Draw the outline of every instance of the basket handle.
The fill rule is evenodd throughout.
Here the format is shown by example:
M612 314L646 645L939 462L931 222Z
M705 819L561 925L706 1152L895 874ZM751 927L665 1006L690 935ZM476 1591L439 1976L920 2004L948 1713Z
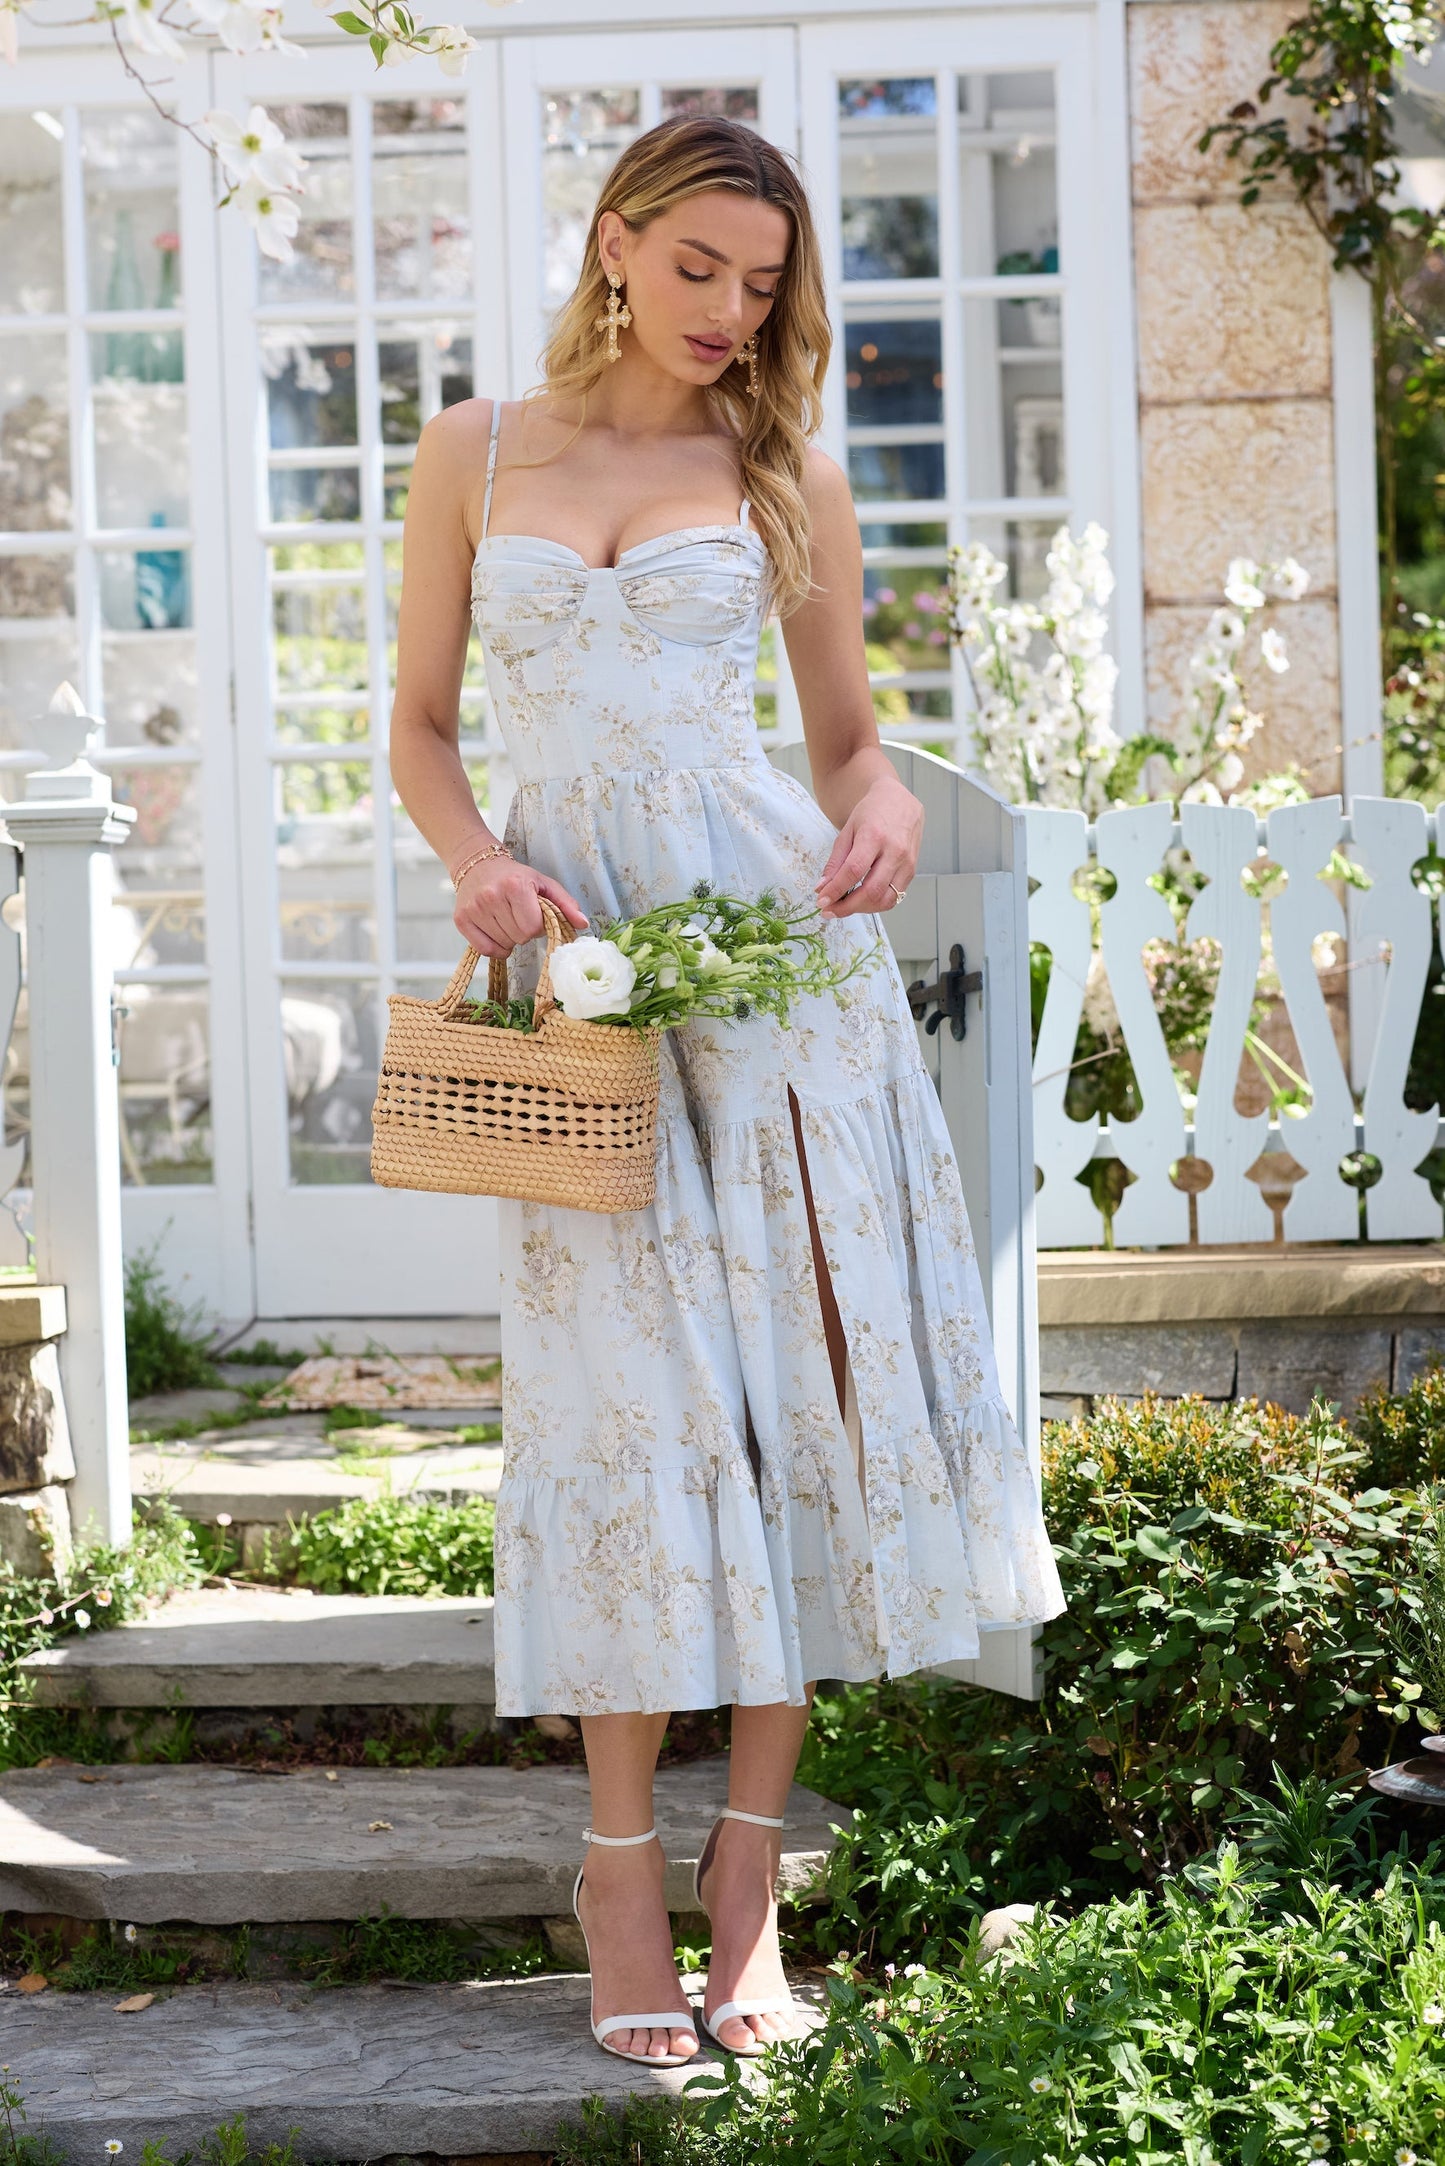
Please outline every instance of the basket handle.
M547 946L534 998L533 1025L539 1024L555 1005L550 982L550 959L556 945L569 943L576 935L552 902L539 895ZM454 1015L466 996L481 954L469 944L436 1004L438 1013L445 1018ZM503 1004L509 995L508 965L506 955L494 955L489 958L488 999Z

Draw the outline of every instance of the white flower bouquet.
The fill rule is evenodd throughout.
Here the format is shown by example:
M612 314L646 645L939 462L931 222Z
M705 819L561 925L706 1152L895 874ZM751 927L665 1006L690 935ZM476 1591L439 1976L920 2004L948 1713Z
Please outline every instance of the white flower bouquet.
M568 1019L626 1026L638 1031L671 1027L705 1017L741 1021L756 1012L773 1014L786 1024L791 1001L800 995L831 990L880 955L881 940L840 966L828 957L821 930L805 926L817 914L815 905L787 912L770 890L749 901L715 893L709 880L701 879L685 899L662 904L631 919L605 918L597 931L578 935L552 949L549 968L553 999ZM529 1033L535 1031L533 998L513 996L504 1001L471 999L463 1010L468 1020Z

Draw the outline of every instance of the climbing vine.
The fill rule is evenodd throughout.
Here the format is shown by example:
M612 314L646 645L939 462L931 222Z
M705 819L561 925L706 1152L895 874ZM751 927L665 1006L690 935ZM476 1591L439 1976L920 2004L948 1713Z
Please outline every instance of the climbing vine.
M1335 268L1354 270L1369 282L1374 316L1382 619L1388 645L1398 651L1412 615L1401 592L1401 509L1398 482L1401 428L1418 434L1422 413L1439 413L1445 382L1445 218L1402 201L1397 106L1407 56L1429 52L1442 29L1442 0L1313 0L1270 49L1271 72L1255 94L1206 131L1197 147L1206 152L1218 140L1241 168L1241 202L1253 205L1265 191L1291 190L1329 246Z

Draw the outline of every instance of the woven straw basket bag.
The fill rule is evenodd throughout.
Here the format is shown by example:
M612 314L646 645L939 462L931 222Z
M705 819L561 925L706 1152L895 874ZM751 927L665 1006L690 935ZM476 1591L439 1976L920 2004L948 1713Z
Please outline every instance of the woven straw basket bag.
M534 1034L465 1019L459 1013L480 955L470 945L441 996L434 1001L393 993L373 1117L372 1175L377 1184L412 1189L512 1197L603 1212L640 1209L654 1200L659 1030L570 1019L554 1003L549 969L556 945L572 941L573 931L549 901L541 899L547 946L533 1001ZM493 955L489 963L489 999L508 999L507 958Z

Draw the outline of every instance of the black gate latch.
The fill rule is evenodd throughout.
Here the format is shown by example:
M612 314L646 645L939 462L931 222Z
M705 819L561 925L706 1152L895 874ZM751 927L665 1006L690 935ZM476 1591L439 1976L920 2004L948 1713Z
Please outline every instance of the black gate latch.
M982 993L983 975L981 970L966 972L964 950L956 941L950 949L949 966L932 985L925 985L921 977L906 988L910 1009L916 1019L922 1019L930 1004L937 1002L936 1012L928 1017L924 1027L929 1034L936 1034L945 1016L949 1019L952 1037L962 1039L966 1033L965 999L968 993Z

